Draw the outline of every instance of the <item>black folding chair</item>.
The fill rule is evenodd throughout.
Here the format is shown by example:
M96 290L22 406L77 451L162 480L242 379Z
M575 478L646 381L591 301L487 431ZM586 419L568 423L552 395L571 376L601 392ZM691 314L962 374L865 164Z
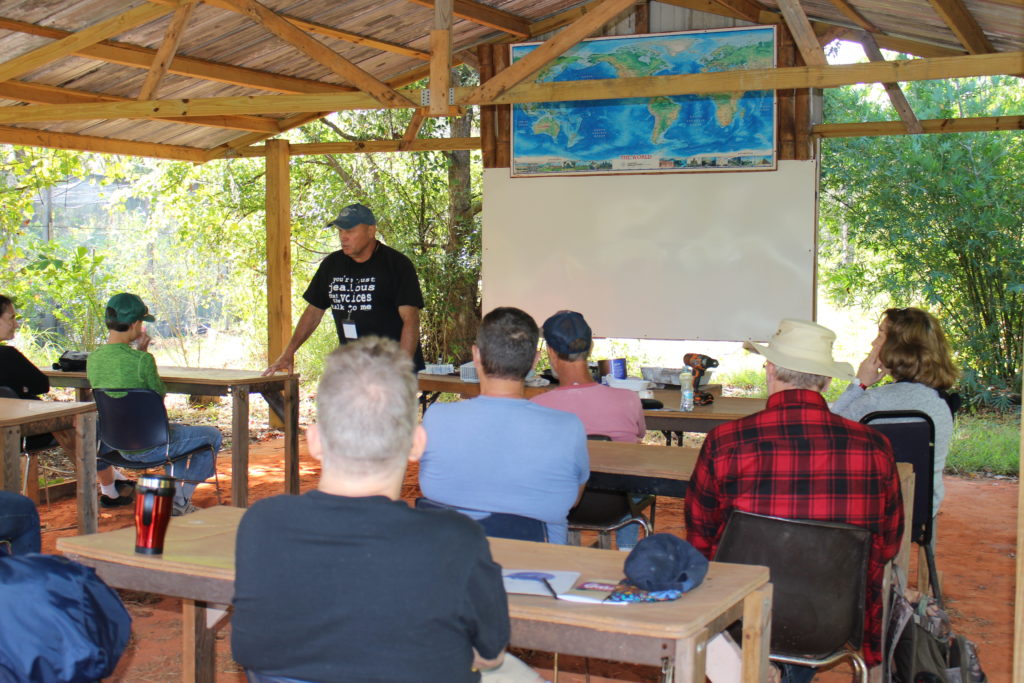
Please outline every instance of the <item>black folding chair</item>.
M871 540L870 530L843 523L789 519L753 514L734 510L725 528L714 561L769 566L773 593L770 660L828 670L847 658L853 662L854 675L863 683L868 682L868 670L860 651L863 638L867 571Z
M471 516L467 513L479 513L487 515L479 519L470 517L484 528L485 535L491 537L540 542L548 542L546 523L539 520L509 513L490 512L456 507L437 502L424 497L416 498L415 506L420 509L446 509Z
M645 537L652 533L656 499L655 495L646 495L635 503L629 493L620 491L607 491L593 488L588 485L576 506L571 509L568 515L568 544L573 545L580 545L580 531L597 531L599 548L608 549L612 548L611 537L613 532L630 524L637 524L643 528ZM597 441L612 441L609 436L601 434L589 434L586 439ZM650 522L643 512L645 508L650 508Z
M205 445L180 455L169 456L169 422L162 396L153 390L134 388L130 389L93 389L98 415L98 433L100 442L113 450L98 453L98 457L108 463L125 469L146 470L163 466L169 475L172 465L205 450L216 456L213 446ZM164 447L164 458L161 462L147 463L127 459L118 451L136 451L149 450ZM217 501L221 503L219 477L215 466L214 473ZM198 484L203 482L177 478L181 481Z
M935 427L929 415L921 411L908 410L904 411L878 411L865 415L860 421L883 433L891 443L896 462L911 463L914 473L915 487L911 525L911 541L919 545L924 552L933 596L941 607L943 602L933 548L933 534L934 512L933 505L934 483Z

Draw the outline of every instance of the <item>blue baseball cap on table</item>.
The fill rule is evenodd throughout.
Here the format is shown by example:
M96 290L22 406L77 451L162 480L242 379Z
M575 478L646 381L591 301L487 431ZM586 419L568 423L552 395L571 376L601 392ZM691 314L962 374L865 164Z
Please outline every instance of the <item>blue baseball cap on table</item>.
M639 541L627 557L624 566L624 572L630 584L646 591L676 590L687 592L701 584L709 568L709 561L688 542L668 533L656 533Z
M356 203L343 208L336 219L325 227L334 227L345 230L349 230L361 224L370 225L376 225L376 220L374 215L370 209L362 204Z

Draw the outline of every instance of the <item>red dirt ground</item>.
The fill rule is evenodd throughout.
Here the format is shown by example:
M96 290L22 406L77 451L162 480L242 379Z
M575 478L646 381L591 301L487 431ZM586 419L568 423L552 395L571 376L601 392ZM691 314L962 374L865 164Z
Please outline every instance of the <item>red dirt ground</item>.
M1015 564L1015 531L1018 485L1016 481L946 477L946 497L938 524L937 561L954 629L977 643L983 667L993 683L1011 681L1013 630L1013 595ZM122 591L123 598L133 618L133 634L127 650L111 681L176 681L181 679L180 601L151 594ZM280 493L283 488L283 441L279 438L251 445L249 498L255 500ZM657 681L657 671L650 668L564 657L560 658L561 681L582 681L584 668L588 663L592 681ZM55 553L56 537L75 534L75 503L70 499L39 506L44 529L43 552ZM245 681L240 668L230 659L229 624L218 633L217 681ZM681 532L683 526L680 501L659 499L657 531ZM132 525L131 509L101 510L100 531ZM315 486L319 467L307 455L303 446L300 471L303 492ZM202 507L217 504L212 485L203 485L196 491L195 502ZM550 677L551 657L544 653L520 653ZM221 487L226 501L230 490L230 458L220 458ZM851 680L845 669L819 675L818 682ZM409 472L403 497L416 496L415 472Z

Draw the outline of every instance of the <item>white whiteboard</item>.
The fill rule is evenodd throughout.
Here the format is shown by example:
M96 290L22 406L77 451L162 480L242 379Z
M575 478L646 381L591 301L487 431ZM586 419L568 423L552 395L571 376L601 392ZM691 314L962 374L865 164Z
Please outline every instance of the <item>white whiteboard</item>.
M516 306L530 313L540 323L560 308L580 311L592 326L595 336L661 339L718 340L768 339L782 317L814 319L817 163L813 161L781 161L775 172L728 172L582 177L509 178L508 168L484 170L483 255L482 269L484 313L497 306Z

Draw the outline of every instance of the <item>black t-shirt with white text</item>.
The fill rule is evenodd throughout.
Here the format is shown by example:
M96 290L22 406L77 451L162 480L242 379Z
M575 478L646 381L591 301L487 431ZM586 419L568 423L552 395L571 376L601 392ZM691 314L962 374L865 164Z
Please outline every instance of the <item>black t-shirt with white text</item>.
M308 303L322 309L331 309L341 345L347 342L344 326L345 321L353 321L359 337L374 335L400 341L403 324L398 312L398 306L410 306L423 309L424 303L418 278L412 262L403 254L379 242L368 261L358 263L339 250L332 253L323 260L303 296ZM418 343L414 361L417 370L424 368L421 348Z

